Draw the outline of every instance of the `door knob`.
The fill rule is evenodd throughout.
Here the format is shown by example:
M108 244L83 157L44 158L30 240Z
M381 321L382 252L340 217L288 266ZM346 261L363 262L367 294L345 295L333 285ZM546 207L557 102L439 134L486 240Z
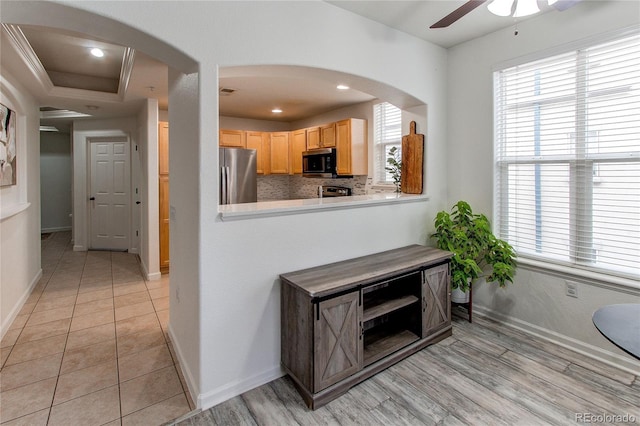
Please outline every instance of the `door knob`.
M88 200L94 201L95 199L95 197L90 197L90 199Z

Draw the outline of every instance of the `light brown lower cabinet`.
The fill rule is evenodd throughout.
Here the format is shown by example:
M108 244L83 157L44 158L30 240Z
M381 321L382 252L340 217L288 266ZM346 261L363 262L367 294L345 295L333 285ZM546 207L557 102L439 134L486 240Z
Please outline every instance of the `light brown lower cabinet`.
M353 386L412 354L451 335L449 252L418 245L414 245L362 257L281 275L281 359L283 367L292 378L299 392L309 407L315 410L346 392Z

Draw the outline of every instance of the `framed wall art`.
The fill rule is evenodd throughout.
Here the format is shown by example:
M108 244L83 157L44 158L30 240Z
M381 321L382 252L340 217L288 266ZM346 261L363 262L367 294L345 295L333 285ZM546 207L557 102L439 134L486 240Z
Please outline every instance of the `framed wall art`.
M0 187L16 185L16 136L15 132L16 124L16 113L1 103L0 106Z

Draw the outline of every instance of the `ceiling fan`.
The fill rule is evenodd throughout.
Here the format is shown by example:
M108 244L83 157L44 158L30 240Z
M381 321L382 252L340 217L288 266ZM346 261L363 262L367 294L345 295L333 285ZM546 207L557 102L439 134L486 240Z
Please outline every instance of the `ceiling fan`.
M493 13L500 16L511 16L518 17L530 15L539 11L537 4L539 2L543 2L542 0L468 0L467 2L434 24L429 27L433 29L438 28L446 28L460 19L475 9L488 1L490 1L488 8ZM582 0L543 0L546 5L553 6L556 10L563 11Z

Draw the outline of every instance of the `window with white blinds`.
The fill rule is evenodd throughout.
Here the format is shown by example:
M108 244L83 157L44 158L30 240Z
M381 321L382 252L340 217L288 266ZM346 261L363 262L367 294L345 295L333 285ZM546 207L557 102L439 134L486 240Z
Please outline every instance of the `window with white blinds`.
M401 110L389 103L384 103L374 104L374 133L375 155L375 169L376 183L383 184L393 184L393 180L390 173L386 170L388 154L390 149L395 146L400 152L402 143L401 126Z
M495 92L495 139L496 167L495 182L496 222L498 235L513 245L520 256L539 258L553 262L635 278L640 274L640 34L499 71L494 74Z

